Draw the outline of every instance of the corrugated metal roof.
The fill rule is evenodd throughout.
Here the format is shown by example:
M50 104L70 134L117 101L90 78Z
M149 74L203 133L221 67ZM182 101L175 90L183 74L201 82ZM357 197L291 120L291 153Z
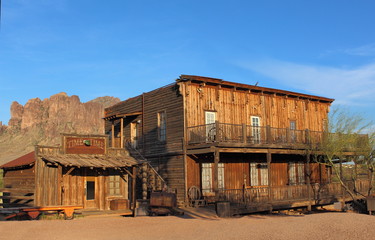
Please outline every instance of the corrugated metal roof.
M0 166L0 168L10 168L19 167L27 165L30 165L35 163L35 152L33 151L29 153L20 157L5 164Z
M59 154L57 155L40 155L44 160L52 163L56 163L65 166L89 167L108 168L113 168L126 167L136 165L141 163L134 158L130 156L117 156L95 155L71 154Z

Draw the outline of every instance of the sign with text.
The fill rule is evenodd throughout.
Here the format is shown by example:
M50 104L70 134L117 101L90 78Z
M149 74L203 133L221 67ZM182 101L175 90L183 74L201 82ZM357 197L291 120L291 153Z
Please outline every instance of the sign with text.
M65 153L68 154L105 154L106 152L106 137L95 137L75 136L64 136L64 141Z

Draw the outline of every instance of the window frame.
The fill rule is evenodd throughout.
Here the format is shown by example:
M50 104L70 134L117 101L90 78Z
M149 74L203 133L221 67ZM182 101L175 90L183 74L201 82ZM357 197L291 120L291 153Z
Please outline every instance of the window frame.
M166 142L167 138L167 117L166 110L162 110L157 113L157 117L158 135L158 141L161 142Z

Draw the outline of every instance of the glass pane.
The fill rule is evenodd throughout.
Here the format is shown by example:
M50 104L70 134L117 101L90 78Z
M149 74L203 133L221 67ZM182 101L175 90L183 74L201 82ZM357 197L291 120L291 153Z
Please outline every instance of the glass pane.
M86 184L86 200L94 200L95 198L95 181L87 181Z

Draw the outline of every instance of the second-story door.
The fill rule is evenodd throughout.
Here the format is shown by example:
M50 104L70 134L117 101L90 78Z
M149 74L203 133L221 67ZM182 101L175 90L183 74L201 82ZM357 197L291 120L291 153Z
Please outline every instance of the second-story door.
M260 117L256 116L251 116L251 120L252 132L253 143L257 144L260 143L261 139L261 134L260 121Z
M216 137L216 131L217 131L215 127L216 116L216 112L208 111L206 111L205 114L206 133L206 140L209 141L214 141Z
M137 122L132 122L130 128L131 126L131 132L130 130L131 138L131 144L133 148L137 148L138 144L138 126Z

